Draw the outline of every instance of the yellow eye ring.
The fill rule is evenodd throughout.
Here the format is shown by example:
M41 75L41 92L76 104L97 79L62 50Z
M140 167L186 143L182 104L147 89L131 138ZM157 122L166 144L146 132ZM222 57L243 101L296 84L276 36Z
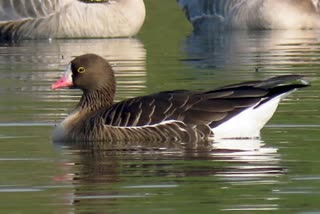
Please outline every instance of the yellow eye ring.
M78 73L83 73L87 70L83 67L79 67L77 70Z

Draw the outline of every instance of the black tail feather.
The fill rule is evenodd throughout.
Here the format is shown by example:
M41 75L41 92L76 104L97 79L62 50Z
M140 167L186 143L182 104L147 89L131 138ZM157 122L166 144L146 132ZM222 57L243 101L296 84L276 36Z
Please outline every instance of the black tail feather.
M271 78L266 80L258 81L253 81L243 82L238 84L234 84L225 86L217 89L230 89L244 87L252 87L266 89L270 89L277 86L282 85L301 85L301 87L309 86L309 82L307 80L303 79L305 77L301 75L282 75L280 76L273 77ZM300 89L300 86L296 87Z

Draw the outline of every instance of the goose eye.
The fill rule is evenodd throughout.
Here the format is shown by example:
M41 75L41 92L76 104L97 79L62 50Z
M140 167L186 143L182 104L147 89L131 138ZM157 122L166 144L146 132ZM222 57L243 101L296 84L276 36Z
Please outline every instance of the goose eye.
M87 70L83 67L79 67L77 70L78 73L83 73Z

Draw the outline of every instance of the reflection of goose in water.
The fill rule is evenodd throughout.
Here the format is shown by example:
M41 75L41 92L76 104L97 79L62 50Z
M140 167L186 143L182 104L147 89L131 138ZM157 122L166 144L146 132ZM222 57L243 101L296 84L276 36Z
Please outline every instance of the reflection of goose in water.
M237 179L242 181L255 179L261 177L273 177L280 174L284 174L284 169L278 166L279 164L280 155L277 152L277 148L267 147L261 140L257 139L240 139L236 140L228 139L224 139L213 143L213 151L211 155L216 158L216 160L229 162L231 163L235 163L233 166L226 170L218 173L215 175L227 180L236 181Z
M102 0L104 1L86 0L22 0L16 1L0 0L0 39L31 39L64 38L103 37L126 37L135 35L139 30L144 22L145 14L145 8L143 0Z
M211 26L214 30L221 29L299 29L320 28L319 17L319 0L177 0L186 13L188 20L194 25L195 29Z
M244 69L248 71L248 66L252 66L252 75L254 72L254 67L262 67L270 69L276 69L279 73L279 67L288 64L308 64L312 63L314 59L310 55L310 46L314 45L318 43L318 37L317 32L313 31L294 30L282 31L227 31L219 32L205 31L193 31L185 40L182 49L186 52L188 57L183 61L195 67L208 69L216 68L220 69L225 68L230 71L236 69L237 73ZM225 74L223 78L229 78Z
M167 142L162 144L149 142L118 142L114 144L95 143L68 145L67 147L63 146L65 164L64 175L57 175L58 181L74 184L74 188L70 188L67 197L70 205L79 210L93 206L101 201L112 200L112 204L105 203L104 210L109 206L115 207L123 205L122 201L128 198L141 198L150 202L155 196L162 197L179 197L181 189L188 188L188 185L196 186L202 182L206 185L206 190L211 191L211 196L221 196L222 188L226 188L222 201L229 197L236 199L243 198L227 204L226 209L241 204L250 206L251 199L243 196L239 188L252 187L245 191L253 198L256 193L253 185L277 184L279 177L287 171L281 166L281 157L276 148L265 147L260 140L229 140L225 141L219 141L219 145L203 143L180 144ZM202 190L203 194L203 200L208 201L208 192ZM272 192L264 192L264 197L272 197ZM221 204L220 197L214 199L217 204ZM268 200L263 200L261 207L265 201L265 206L268 207ZM97 185L104 188L91 188ZM236 149L231 147L236 144L238 145ZM186 200L185 196L178 200ZM247 147L241 147L244 143ZM204 179L199 181L198 177ZM188 183L180 181L188 181Z
M256 192L256 187L264 187L268 185L274 186L280 184L282 175L287 174L287 169L281 165L281 154L278 153L278 148L267 146L260 140L253 140L242 139L240 140L224 140L216 142L213 145L214 150L211 154L213 161L225 163L224 169L216 172L214 175L223 185L227 190L233 192L230 203L223 207L222 211L250 211L273 210L277 209L280 203L281 197L275 196L273 191L264 189L264 194L260 194ZM243 193L232 200L233 196L239 194L232 191L235 188L237 193L241 188ZM256 198L261 198L259 201L258 203ZM272 197L272 203L269 202Z

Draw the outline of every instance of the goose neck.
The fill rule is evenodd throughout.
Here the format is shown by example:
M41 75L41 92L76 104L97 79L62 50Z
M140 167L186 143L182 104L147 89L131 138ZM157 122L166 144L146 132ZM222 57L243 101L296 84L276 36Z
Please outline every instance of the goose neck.
M110 90L104 89L103 90L85 91L84 91L79 103L77 107L81 109L79 110L84 110L90 112L92 112L97 111L101 109L110 107L113 103L115 91L114 90Z

